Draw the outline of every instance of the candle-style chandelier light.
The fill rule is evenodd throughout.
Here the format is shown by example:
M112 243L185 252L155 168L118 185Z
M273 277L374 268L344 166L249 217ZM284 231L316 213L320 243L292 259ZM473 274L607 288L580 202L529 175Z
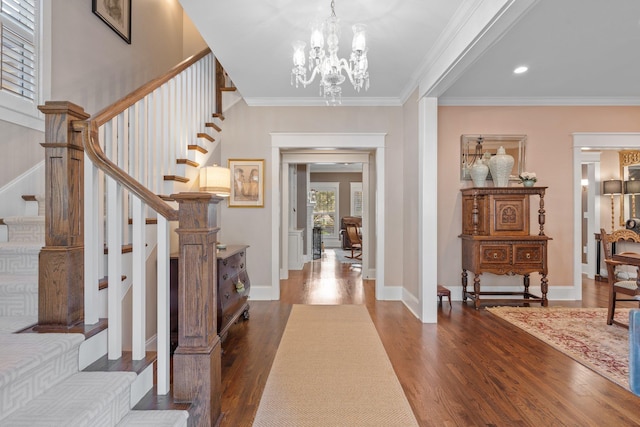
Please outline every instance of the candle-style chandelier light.
M352 44L352 52L348 61L343 58L338 58L339 26L339 21L335 13L335 1L331 0L331 16L323 21L319 20L312 22L311 31L309 57L309 70L311 74L308 80L307 73L305 51L306 43L302 41L293 42L293 66L290 83L298 88L300 84L305 87L314 80L316 76L320 76L320 95L324 96L328 105L336 105L341 103L341 85L346 79L344 72L358 93L363 88L368 91L369 83L365 24L356 24L352 27L354 34ZM327 44L327 50L326 54L324 47L325 39Z

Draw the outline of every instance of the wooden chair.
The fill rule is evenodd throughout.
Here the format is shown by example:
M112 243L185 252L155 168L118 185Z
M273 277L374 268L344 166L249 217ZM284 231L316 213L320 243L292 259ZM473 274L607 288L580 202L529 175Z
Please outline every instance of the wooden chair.
M625 327L629 325L614 320L615 310L617 301L634 301L640 304L640 268L634 267L636 270L636 278L631 278L628 273L624 274L620 268L626 265L612 259L613 250L612 245L618 242L628 241L640 243L640 236L636 233L630 230L615 230L611 234L607 234L604 229L601 229L601 239L603 246L604 257L607 268L607 274L609 286L609 296L607 320L607 325L616 324ZM619 299L618 294L627 295Z
M346 226L346 232L351 244L351 256L345 256L348 258L362 260L362 243L356 226L350 224ZM357 254L355 254L355 251L361 251Z

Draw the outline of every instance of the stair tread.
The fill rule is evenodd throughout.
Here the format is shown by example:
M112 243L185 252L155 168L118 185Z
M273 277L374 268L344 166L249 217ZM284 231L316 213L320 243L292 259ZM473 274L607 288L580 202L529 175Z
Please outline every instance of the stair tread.
M35 250L39 251L45 244L45 242L23 242L10 241L6 242L0 242L0 250L4 249L11 250L23 247L27 250Z
M132 410L117 425L117 427L138 426L142 427L146 426L163 427L172 427L187 426L188 412L180 410L152 410L146 411Z
M34 315L23 315L21 316L0 316L0 335L7 334L12 334L34 325L37 323L38 318Z
M45 216L28 216L22 215L24 216L14 216L4 217L3 220L6 225L15 224L45 224Z
M16 413L29 404L29 399L33 399L55 387L78 371L78 361L79 347L84 340L83 336L75 334L0 334L0 390L0 414L8 415L12 413ZM12 425L1 419L0 425Z
M220 132L222 131L221 127L216 124L212 122L209 122L204 125L207 127L209 127L214 129L218 132Z
M130 399L129 394L131 383L136 379L136 374L127 372L78 372L60 383L31 400L24 406L1 420L4 425L55 426L75 426L114 425L122 419L129 411Z
M0 359L1 364L0 377L0 387L4 386L21 375L31 372L39 366L67 352L79 347L84 340L83 336L79 334L0 334L0 346L3 350Z
M34 289L37 291L38 281L38 275L33 274L31 275L24 275L0 274L0 296L4 293L9 293L22 292L28 290L30 291Z
M147 367L151 365L157 360L157 356L156 352L146 352L145 358L141 360L132 360L132 353L126 350L118 360L109 360L106 354L84 369L84 372L119 372L123 371L130 372L134 372L138 374L142 373Z
M200 138L206 139L211 142L214 142L215 140L216 139L212 136L206 133L197 133L197 137Z
M164 178L165 181L175 181L185 183L189 182L189 179L185 177L174 175L165 175Z

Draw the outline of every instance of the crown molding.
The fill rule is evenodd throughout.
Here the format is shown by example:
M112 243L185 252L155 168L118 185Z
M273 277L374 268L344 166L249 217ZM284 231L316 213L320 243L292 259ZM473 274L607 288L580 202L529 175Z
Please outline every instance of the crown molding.
M252 97L244 99L248 106L257 107L297 107L301 106L306 107L326 107L327 105L323 97L301 97L279 98L270 98ZM369 97L363 96L361 97L346 97L342 98L342 104L336 107L393 107L402 106L402 102L400 98L392 97Z
M437 99L440 106L640 106L640 97L442 97Z

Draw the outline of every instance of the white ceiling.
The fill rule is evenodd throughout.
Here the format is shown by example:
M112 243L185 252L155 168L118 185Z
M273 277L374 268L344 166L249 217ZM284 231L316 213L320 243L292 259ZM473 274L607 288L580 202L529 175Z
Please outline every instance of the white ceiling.
M424 85L424 76L434 72L432 65L446 58L450 63L441 73L449 78L430 77L439 86L435 92L421 86L421 93L438 96L440 104L459 105L514 105L519 104L562 105L640 105L640 0L508 0L336 0L335 10L343 25L340 56L347 57L351 42L350 24L361 22L367 24L371 86L368 92L356 93L347 81L343 86L343 104L348 105L400 105L420 84ZM292 41L299 39L308 42L309 33L308 24L314 17L324 18L330 14L330 0L181 0L183 7L233 80L243 98L251 105L322 105L317 82L298 90L290 84ZM476 30L478 36L450 60L442 53L453 47L466 26L471 28L469 16L493 3L506 5L492 19L491 24ZM505 19L501 14L511 3L524 5L518 16ZM512 69L523 64L529 66L529 72L515 76ZM502 20L502 27L493 24ZM492 36L481 39L493 30Z

